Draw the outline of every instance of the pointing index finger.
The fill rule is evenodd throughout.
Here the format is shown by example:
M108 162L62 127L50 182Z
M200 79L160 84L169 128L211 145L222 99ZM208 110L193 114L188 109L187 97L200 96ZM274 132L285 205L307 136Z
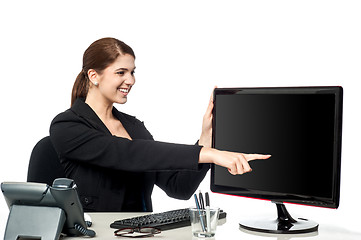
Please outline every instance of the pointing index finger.
M267 159L271 157L271 155L257 154L244 154L245 157L247 161L257 160L258 159L262 160Z

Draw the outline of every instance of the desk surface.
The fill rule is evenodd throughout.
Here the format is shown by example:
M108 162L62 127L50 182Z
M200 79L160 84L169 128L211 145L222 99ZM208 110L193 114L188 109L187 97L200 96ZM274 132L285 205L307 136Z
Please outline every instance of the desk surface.
M223 239L265 239L272 240L270 239L285 240L294 239L298 240L305 239L311 240L315 239L340 240L352 240L361 239L361 231L357 230L354 232L340 227L336 225L331 225L327 223L324 224L320 223L318 232L307 234L288 234L284 235L274 234L260 234L239 229L238 224L238 219L236 215L232 215L232 213L227 213L227 219L218 226L216 235L214 239L222 240ZM96 237L91 239L113 240L116 239L126 239L119 237L115 237L113 233L115 229L110 228L109 226L114 220L123 219L136 216L144 215L144 213L89 213L92 219L93 225L91 229L97 232ZM199 238L192 237L191 232L191 227L186 227L164 231L160 234L148 239L164 239L185 240L190 239L194 240ZM80 238L65 238L66 240L75 239L82 239Z

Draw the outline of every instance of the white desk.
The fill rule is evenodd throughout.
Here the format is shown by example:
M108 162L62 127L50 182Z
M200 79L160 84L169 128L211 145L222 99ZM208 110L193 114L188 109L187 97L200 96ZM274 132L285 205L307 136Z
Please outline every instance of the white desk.
M320 223L319 230L318 232L307 234L288 234L284 235L272 234L259 234L248 231L240 230L238 226L238 217L231 213L227 212L227 220L222 225L218 226L216 235L214 239L220 240L225 239L236 239L243 240L260 239L275 240L273 239L282 240L286 240L293 239L298 240L305 239L312 240L316 239L327 240L361 240L361 230L356 230L352 232L336 225L324 224ZM128 239L130 238L115 237L113 233L115 229L110 228L109 225L115 220L127 218L142 215L145 213L90 213L93 223L92 230L96 231L96 237L91 239L112 240L117 239ZM185 240L190 239L194 240L199 238L192 237L191 230L191 226L176 229L163 231L164 232L147 239L160 239ZM90 239L87 237L78 238L66 238L63 240L78 239Z

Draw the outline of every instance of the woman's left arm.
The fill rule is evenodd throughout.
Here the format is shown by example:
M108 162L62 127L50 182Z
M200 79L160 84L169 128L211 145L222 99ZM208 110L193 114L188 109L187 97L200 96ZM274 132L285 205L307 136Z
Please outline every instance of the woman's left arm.
M202 131L198 144L202 146L211 148L212 146L212 117L213 117L212 113L214 104L213 103L213 93L212 93L207 109L203 117L202 130Z
M183 200L188 200L194 193L197 189L199 185L203 180L207 173L210 167L210 164L199 164L199 170L197 171L183 170L185 171L164 171L157 173L156 185L159 187L170 197Z
M210 168L210 164L199 164L199 171L182 171L160 172L157 175L157 179L156 184L171 197L185 200L189 199L197 189L199 185L202 181ZM211 147L212 141L212 122L213 100L213 93L212 93L207 109L203 117L202 130L201 136L197 144L206 147Z

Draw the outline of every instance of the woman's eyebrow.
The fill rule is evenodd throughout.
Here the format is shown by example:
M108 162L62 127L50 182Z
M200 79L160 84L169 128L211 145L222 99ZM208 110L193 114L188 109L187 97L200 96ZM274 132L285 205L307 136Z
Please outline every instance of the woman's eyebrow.
M129 71L129 69L127 68L121 68L123 67L117 69L114 71ZM133 72L136 68L135 66L133 69Z

